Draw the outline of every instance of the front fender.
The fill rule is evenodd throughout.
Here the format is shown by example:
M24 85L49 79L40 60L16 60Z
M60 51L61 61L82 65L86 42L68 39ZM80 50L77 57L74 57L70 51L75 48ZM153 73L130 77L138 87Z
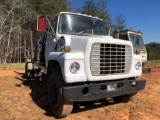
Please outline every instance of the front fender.
M141 76L142 72L142 58L140 55L135 55L134 53L133 60L132 69L132 73L130 74L134 74L136 76ZM135 65L138 61L139 62L141 63L141 68L138 70L135 69Z
M49 59L51 60L55 60L59 62L61 67L62 74L65 82L68 83L83 82L87 81L87 80L85 72L84 61L84 54L81 52L71 52L67 53L59 52L54 52L50 53ZM70 69L70 65L74 62L76 62L80 64L80 68L78 72L75 74L71 73Z

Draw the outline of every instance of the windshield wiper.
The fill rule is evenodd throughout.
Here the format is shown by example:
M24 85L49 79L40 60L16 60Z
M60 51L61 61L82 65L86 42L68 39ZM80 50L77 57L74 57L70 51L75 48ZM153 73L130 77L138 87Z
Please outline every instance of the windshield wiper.
M89 32L93 30L85 30L83 31L82 31L77 34L78 36L86 32Z

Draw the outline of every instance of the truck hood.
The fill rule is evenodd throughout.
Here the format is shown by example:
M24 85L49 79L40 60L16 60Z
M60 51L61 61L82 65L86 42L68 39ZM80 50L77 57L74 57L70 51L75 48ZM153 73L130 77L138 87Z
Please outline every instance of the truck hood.
M118 44L116 43L125 44L132 45L130 41L126 41L117 39L112 38L114 37L108 36L82 36L64 35L65 41L66 46L70 46L71 48L71 52L80 52L80 51L84 53L86 53L87 48L88 48L87 44L90 43L105 43Z

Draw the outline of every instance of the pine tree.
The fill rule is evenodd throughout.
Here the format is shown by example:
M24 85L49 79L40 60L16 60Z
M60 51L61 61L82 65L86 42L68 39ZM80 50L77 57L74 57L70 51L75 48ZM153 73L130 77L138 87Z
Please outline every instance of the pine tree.
M126 21L125 17L121 14L120 14L116 17L115 22L114 26L113 24L114 27L113 28L114 30L118 30L121 31L125 29L126 25Z
M106 21L106 23L107 27L111 27L112 26L111 23L112 25L110 14L108 10L107 9L107 1L105 0L100 0L100 2L98 4L98 11L99 11L97 16L102 19Z
M96 16L104 20L105 20L107 27L111 27L112 25L109 11L107 9L107 1L105 0L101 0L97 3L94 3L93 0L87 0L84 4L84 5L81 10L81 13L89 15Z

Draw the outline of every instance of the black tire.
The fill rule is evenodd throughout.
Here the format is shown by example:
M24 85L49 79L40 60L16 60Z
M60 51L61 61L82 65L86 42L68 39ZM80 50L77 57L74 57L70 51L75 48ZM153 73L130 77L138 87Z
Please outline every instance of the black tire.
M63 92L61 88L62 88L63 84L63 78L61 74L61 72L57 72L57 73L52 74L49 76L48 87L48 91L50 106L52 111L55 116L59 118L60 117L64 117L71 113L73 108L73 101L68 101L64 100L63 96Z
M31 77L32 69L33 71L33 66L32 62L26 62L25 67L25 76L24 74L25 79L30 79Z
M123 102L127 102L126 103L131 100L132 100L134 95L138 93L136 92L137 93L133 93L124 95L118 96L113 99L116 101Z

